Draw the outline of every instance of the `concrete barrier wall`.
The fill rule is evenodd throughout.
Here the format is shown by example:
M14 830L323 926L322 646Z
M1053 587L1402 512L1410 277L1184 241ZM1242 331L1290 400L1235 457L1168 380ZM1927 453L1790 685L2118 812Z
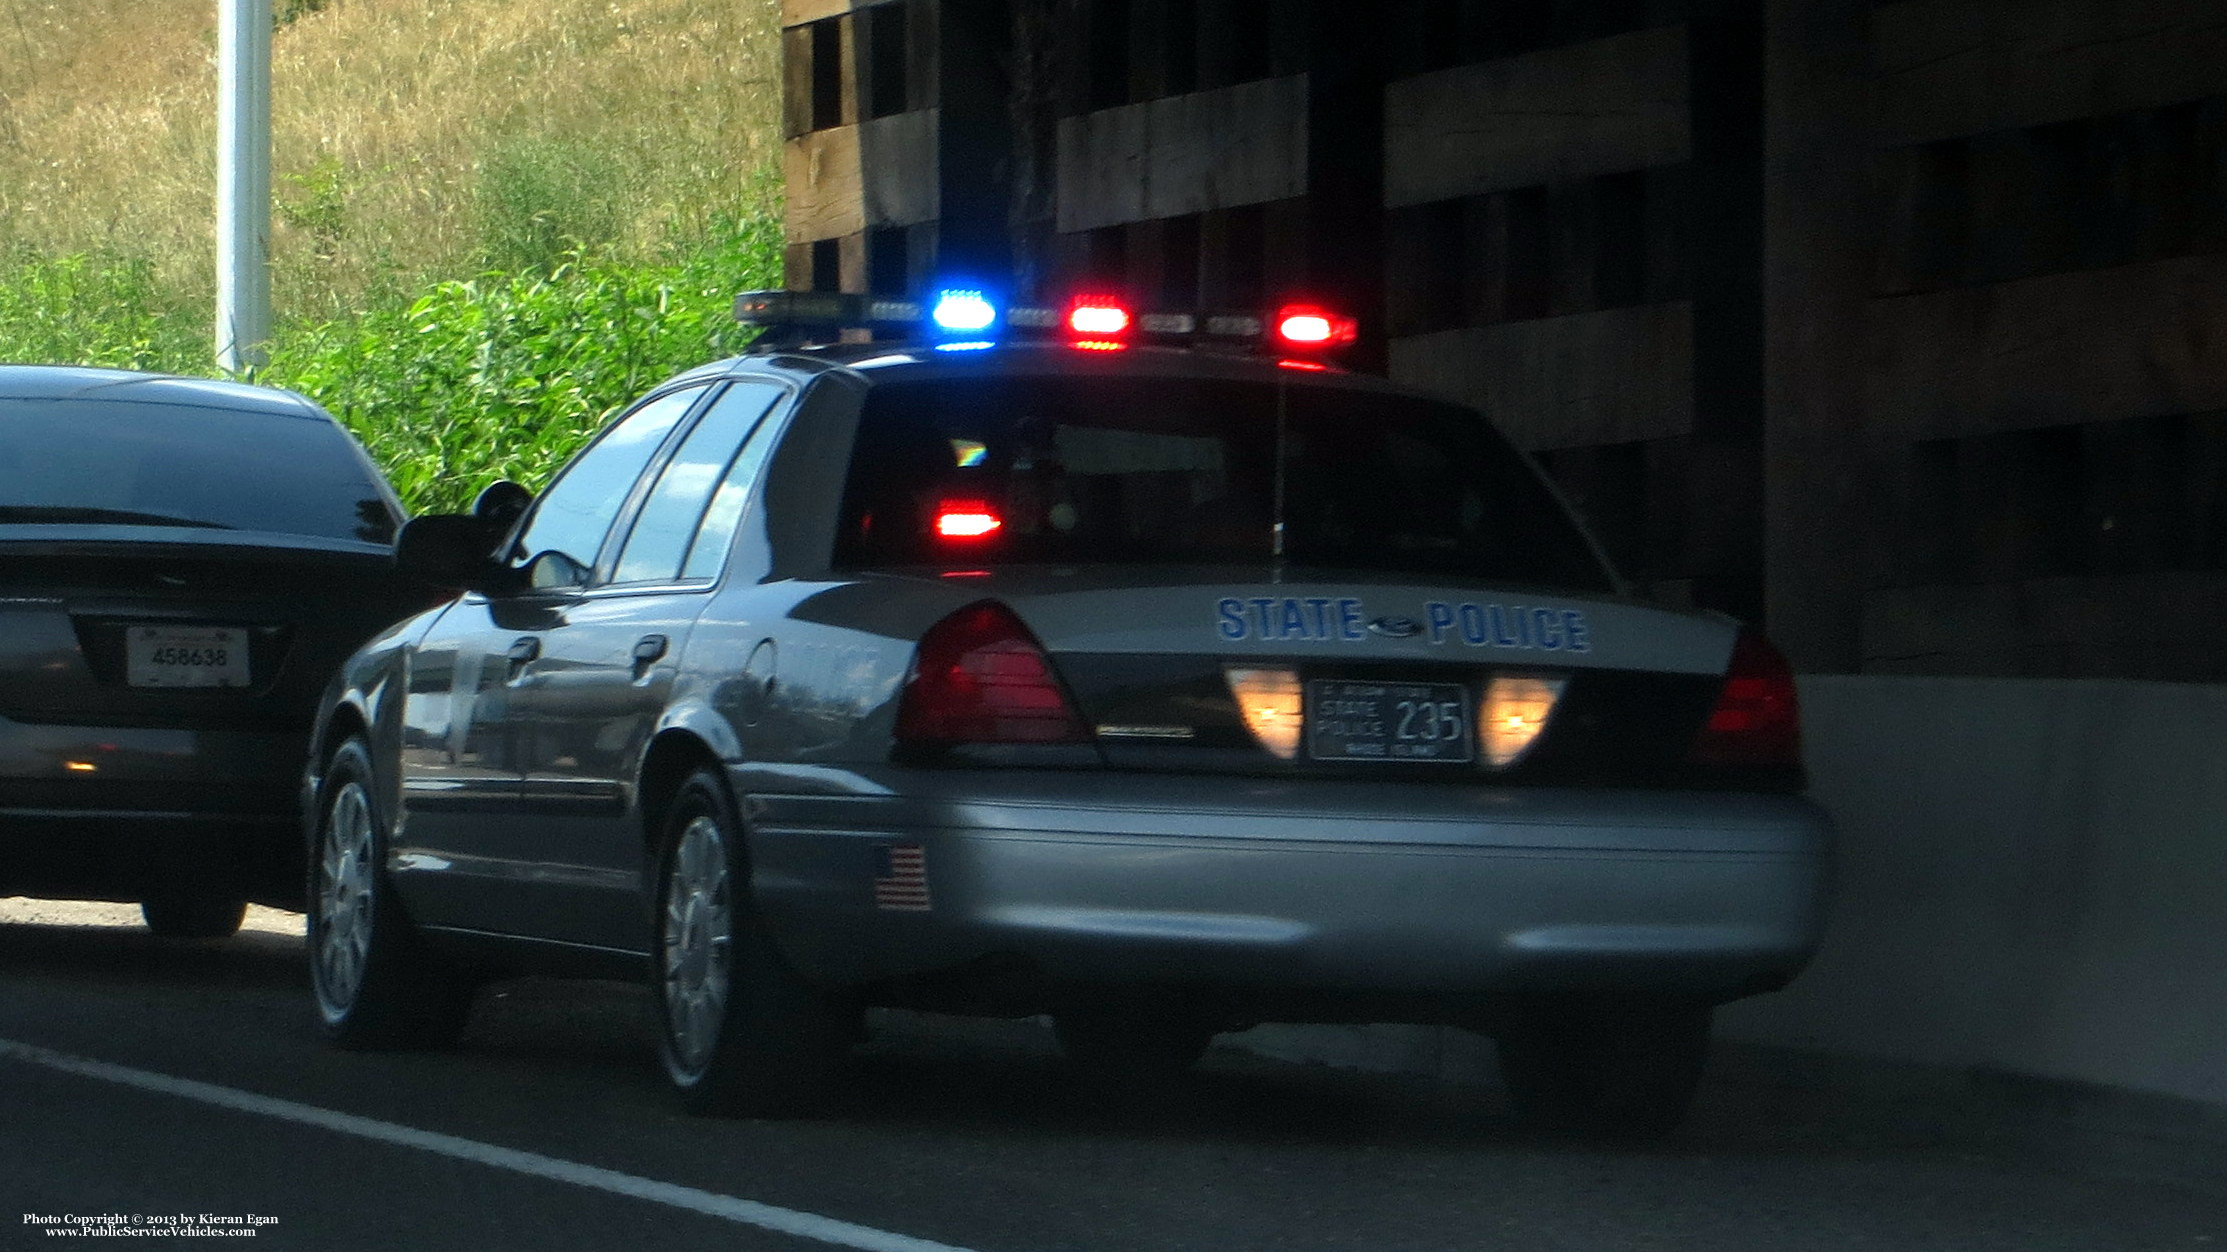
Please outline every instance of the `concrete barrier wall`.
M1831 1056L2023 1075L2158 1095L2227 1110L2227 686L2118 682L1815 676L1800 685L1813 790L1841 828L1838 890L1823 952L1791 988L1721 1009L1718 1034L1730 1042L1812 1050ZM1493 1073L1490 1043L1458 1030L1388 1026L1265 1026L1228 1042L1285 1059L1481 1080Z
M2032 1074L2227 1105L2227 687L2129 682L1853 677L1803 679L1802 698L1813 792L1841 824L1840 882L1825 947L1814 966L1786 991L1727 1007L1718 1018L1724 1038L1864 1057Z

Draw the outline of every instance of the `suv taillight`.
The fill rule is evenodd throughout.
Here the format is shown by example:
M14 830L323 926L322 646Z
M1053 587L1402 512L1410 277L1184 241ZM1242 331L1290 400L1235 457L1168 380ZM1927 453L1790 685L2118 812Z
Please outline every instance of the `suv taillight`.
M1085 743L1091 740L1041 646L1011 609L990 600L960 609L931 627L922 638L896 714L896 738L905 744L1012 743Z
M1693 744L1689 757L1699 763L1745 766L1800 767L1801 757L1797 696L1793 672L1781 653L1758 633L1746 629L1739 633L1717 702Z

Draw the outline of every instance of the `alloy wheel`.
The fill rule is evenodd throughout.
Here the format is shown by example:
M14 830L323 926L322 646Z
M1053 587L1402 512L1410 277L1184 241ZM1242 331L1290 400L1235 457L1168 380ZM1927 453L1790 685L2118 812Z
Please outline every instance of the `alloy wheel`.
M344 1011L353 1004L361 988L370 953L375 889L374 831L370 803L360 783L351 778L335 790L328 804L321 843L317 899L317 966L319 995L329 1013Z
M690 821L678 841L667 877L664 904L662 975L667 1024L674 1055L688 1070L702 1070L717 1045L730 993L733 908L726 842L716 819L700 814Z

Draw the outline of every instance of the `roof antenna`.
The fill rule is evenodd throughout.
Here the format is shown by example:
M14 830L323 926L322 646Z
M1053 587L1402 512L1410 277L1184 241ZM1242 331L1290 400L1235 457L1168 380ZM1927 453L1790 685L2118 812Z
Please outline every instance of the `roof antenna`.
M1272 581L1281 583L1286 553L1286 474L1288 381L1279 377L1276 392L1276 410L1272 502L1271 546L1273 563Z

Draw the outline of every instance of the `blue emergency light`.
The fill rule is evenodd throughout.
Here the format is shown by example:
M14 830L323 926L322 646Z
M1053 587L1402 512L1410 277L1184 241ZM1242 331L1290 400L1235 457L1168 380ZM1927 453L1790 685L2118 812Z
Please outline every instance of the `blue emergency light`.
M980 333L991 327L997 319L997 309L981 290L969 289L948 289L938 293L932 304L930 320L940 330L948 332Z

